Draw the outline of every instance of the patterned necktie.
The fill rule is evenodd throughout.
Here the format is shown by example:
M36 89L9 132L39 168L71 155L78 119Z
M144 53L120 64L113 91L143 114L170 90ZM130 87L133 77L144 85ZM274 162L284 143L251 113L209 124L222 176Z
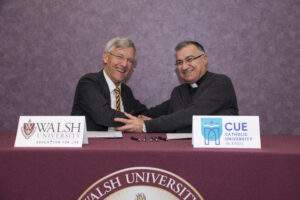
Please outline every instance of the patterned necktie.
M121 91L120 86L117 86L115 90L113 91L115 91L116 103L116 109L117 111L121 111Z

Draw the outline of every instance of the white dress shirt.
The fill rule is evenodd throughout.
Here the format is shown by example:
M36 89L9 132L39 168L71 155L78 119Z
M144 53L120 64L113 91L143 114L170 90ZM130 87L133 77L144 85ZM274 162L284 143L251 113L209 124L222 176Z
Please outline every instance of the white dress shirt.
M111 106L112 109L116 109L116 97L115 92L116 86L110 78L106 73L104 69L103 72L103 73L106 81L108 85L110 94ZM120 105L121 112L124 112L124 106L123 108L122 98L121 99L121 103L120 101L121 107ZM115 128L113 127L108 127L108 131L115 131ZM120 83L120 90L122 85ZM122 92L121 95L122 96Z

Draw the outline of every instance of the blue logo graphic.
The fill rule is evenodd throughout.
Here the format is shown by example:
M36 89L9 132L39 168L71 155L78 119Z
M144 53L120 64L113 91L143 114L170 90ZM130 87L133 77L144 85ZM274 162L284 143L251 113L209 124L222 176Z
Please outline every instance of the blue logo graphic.
M222 119L220 118L202 118L201 121L201 126L202 134L205 140L205 145L209 145L210 140L211 141L215 141L215 142L216 145L220 145L220 140L222 133Z

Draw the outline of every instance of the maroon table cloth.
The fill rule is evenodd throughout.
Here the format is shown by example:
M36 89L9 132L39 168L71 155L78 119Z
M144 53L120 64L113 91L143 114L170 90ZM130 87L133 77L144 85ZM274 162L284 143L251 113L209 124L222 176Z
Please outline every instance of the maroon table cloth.
M68 200L76 199L92 184L101 178L116 171L126 168L139 166L160 168L178 175L193 185L206 200L217 200L224 199L237 200L270 199L274 200L285 199L300 199L300 136L284 136L266 135L262 136L262 149L257 150L249 149L194 149L191 144L191 140L179 140L150 142L140 142L130 139L131 136L142 136L142 134L124 134L124 139L92 139L88 145L84 145L83 148L14 148L15 133L9 132L0 132L0 200L14 200L18 199L27 200L39 199L48 200Z

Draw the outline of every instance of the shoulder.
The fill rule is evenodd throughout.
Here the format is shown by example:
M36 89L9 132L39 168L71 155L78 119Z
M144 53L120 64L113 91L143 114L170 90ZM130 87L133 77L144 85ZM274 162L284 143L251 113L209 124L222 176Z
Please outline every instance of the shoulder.
M96 81L101 77L101 73L99 72L95 73L88 73L82 76L81 77L79 80L80 81L87 80Z
M223 74L216 73L210 72L206 72L208 73L208 77L209 79L224 80L230 80L230 79L227 75Z
M80 90L84 89L84 91L87 87L89 88L93 88L95 87L99 89L100 87L100 90L103 86L107 85L104 77L103 73L99 72L95 73L89 73L82 75L77 84L77 88L82 89Z
M210 82L224 85L231 84L232 84L231 81L231 80L227 75L223 74L214 73L210 72L208 72L207 71L208 75L207 81Z
M177 86L172 90L175 91L176 91L188 88L189 87L187 83L183 83L183 84Z
M184 91L189 89L189 85L190 84L184 83L179 85L175 87L174 87L171 93L171 95L178 95L178 94L183 92Z
M94 73L89 73L85 74L79 78L78 85L87 84L95 84L99 85L97 84L104 85L102 84L106 83L104 76L102 71Z

